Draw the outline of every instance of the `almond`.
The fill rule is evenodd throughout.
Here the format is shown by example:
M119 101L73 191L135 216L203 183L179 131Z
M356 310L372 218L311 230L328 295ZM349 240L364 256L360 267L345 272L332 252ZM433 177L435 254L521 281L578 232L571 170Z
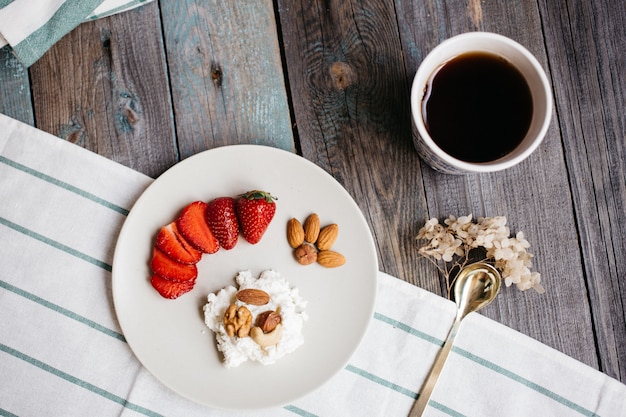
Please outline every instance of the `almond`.
M320 221L318 215L315 213L311 213L305 220L303 228L304 228L305 240L310 243L315 243L318 237L320 230Z
M256 289L245 289L239 291L236 296L238 300L247 304L256 305L258 306L267 304L270 300L269 294L262 290Z
M281 315L279 313L270 310L259 314L257 317L256 325L262 329L264 333L268 333L275 329L278 324L281 323L282 319Z
M342 266L346 261L345 257L339 253L334 251L328 250L322 250L317 255L317 262L321 265L328 268L332 268Z
M291 247L295 249L301 245L304 241L305 236L304 229L300 221L293 217L292 219L288 221L287 228L287 239Z
M325 250L329 250L332 246L337 238L338 234L338 224L331 224L326 226L320 231L316 244L317 247L320 251Z

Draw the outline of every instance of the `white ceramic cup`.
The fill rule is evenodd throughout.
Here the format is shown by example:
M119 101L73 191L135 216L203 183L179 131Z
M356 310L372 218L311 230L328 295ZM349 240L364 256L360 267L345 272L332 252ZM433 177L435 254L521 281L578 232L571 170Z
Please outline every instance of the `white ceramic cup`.
M414 144L421 158L433 168L438 171L449 174L463 174L499 171L514 166L529 156L541 144L549 125L552 113L552 94L546 74L535 57L520 44L506 37L497 34L485 32L470 32L447 39L431 51L421 63L414 78L411 91L411 108L414 127L417 132L413 136ZM460 160L444 152L433 140L427 130L422 113L422 100L432 74L449 60L459 55L470 52L485 52L501 56L516 68L524 77L530 89L533 106L531 121L527 133L518 146L507 154L493 161L475 163Z

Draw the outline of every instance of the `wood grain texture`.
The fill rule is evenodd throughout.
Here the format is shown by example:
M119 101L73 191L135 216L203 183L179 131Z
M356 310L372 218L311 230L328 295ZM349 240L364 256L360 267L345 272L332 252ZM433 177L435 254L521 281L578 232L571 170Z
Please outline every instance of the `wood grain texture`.
M540 5L545 18L546 44L555 83L555 98L562 134L562 140L571 183L577 227L600 361L599 368L604 372L622 381L626 380L626 234L626 122L624 110L626 103L626 87L624 83L626 39L624 28L626 24L626 5L622 2L601 1L589 3L585 2L545 1Z
M292 151L295 149L276 29L272 0L229 1L189 1L163 2L161 6L164 22L165 37L179 144L182 158L213 147L240 143L269 145Z
M279 11L296 122L303 156L321 166L338 180L357 201L367 220L377 243L380 269L400 278L439 292L439 281L427 279L429 268L418 262L415 250L415 236L426 215L418 158L411 145L407 78L404 69L393 4L384 1L371 0L367 1L279 1Z
M41 129L84 147L154 177L158 175L179 160L174 134L171 106L157 3L151 3L136 10L80 25L45 54L31 69L36 124Z
M558 121L555 113L548 134L539 149L527 160L515 167L505 171L484 175L450 176L437 173L424 164L422 168L429 216L442 219L450 215L507 216L512 232L523 231L531 244L530 252L535 255L534 269L542 274L547 292L541 296L533 291L521 293L513 287L501 292L495 303L484 309L484 314L547 344L593 367L598 367L593 328L576 227L569 214L573 211L568 174L563 155ZM542 25L537 5L530 2L517 2L512 10L512 4L493 2L427 1L423 5L410 1L401 0L396 2L408 74L413 75L424 56L440 42L453 35L474 30L497 32L518 41L535 55L547 71L549 67L542 37ZM569 334L578 336L570 339Z
M6 46L0 49L0 113L34 126L34 121L31 100L31 92L28 72L11 51L10 47Z

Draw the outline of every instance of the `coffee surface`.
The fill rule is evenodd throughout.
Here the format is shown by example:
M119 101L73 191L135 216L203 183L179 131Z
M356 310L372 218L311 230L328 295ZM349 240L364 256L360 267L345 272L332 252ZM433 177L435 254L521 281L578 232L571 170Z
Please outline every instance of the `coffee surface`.
M493 54L478 52L473 52L460 55L443 64L431 77L422 101L422 110L426 127L433 140L444 151L455 158L469 162L486 162L495 160L507 154L517 147L526 135L532 118L533 106L530 90L526 81L518 69L501 57Z

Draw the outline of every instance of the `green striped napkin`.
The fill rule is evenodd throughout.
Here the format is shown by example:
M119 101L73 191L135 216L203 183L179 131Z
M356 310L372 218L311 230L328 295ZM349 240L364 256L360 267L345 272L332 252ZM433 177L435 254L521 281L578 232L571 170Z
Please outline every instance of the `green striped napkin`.
M50 47L82 22L99 18L132 9L152 0L0 0L0 47L10 45L14 53L26 68L38 60Z
M111 268L116 237L133 203L152 181L147 176L0 114L0 300L0 416L8 416L273 416L407 416L455 316L454 303L380 272L378 279L379 290L374 318L360 346L345 368L313 393L281 408L241 413L215 410L190 402L167 389L142 367L125 341L114 312L111 290ZM425 414L429 416L626 416L626 386L544 345L474 312L465 319Z

